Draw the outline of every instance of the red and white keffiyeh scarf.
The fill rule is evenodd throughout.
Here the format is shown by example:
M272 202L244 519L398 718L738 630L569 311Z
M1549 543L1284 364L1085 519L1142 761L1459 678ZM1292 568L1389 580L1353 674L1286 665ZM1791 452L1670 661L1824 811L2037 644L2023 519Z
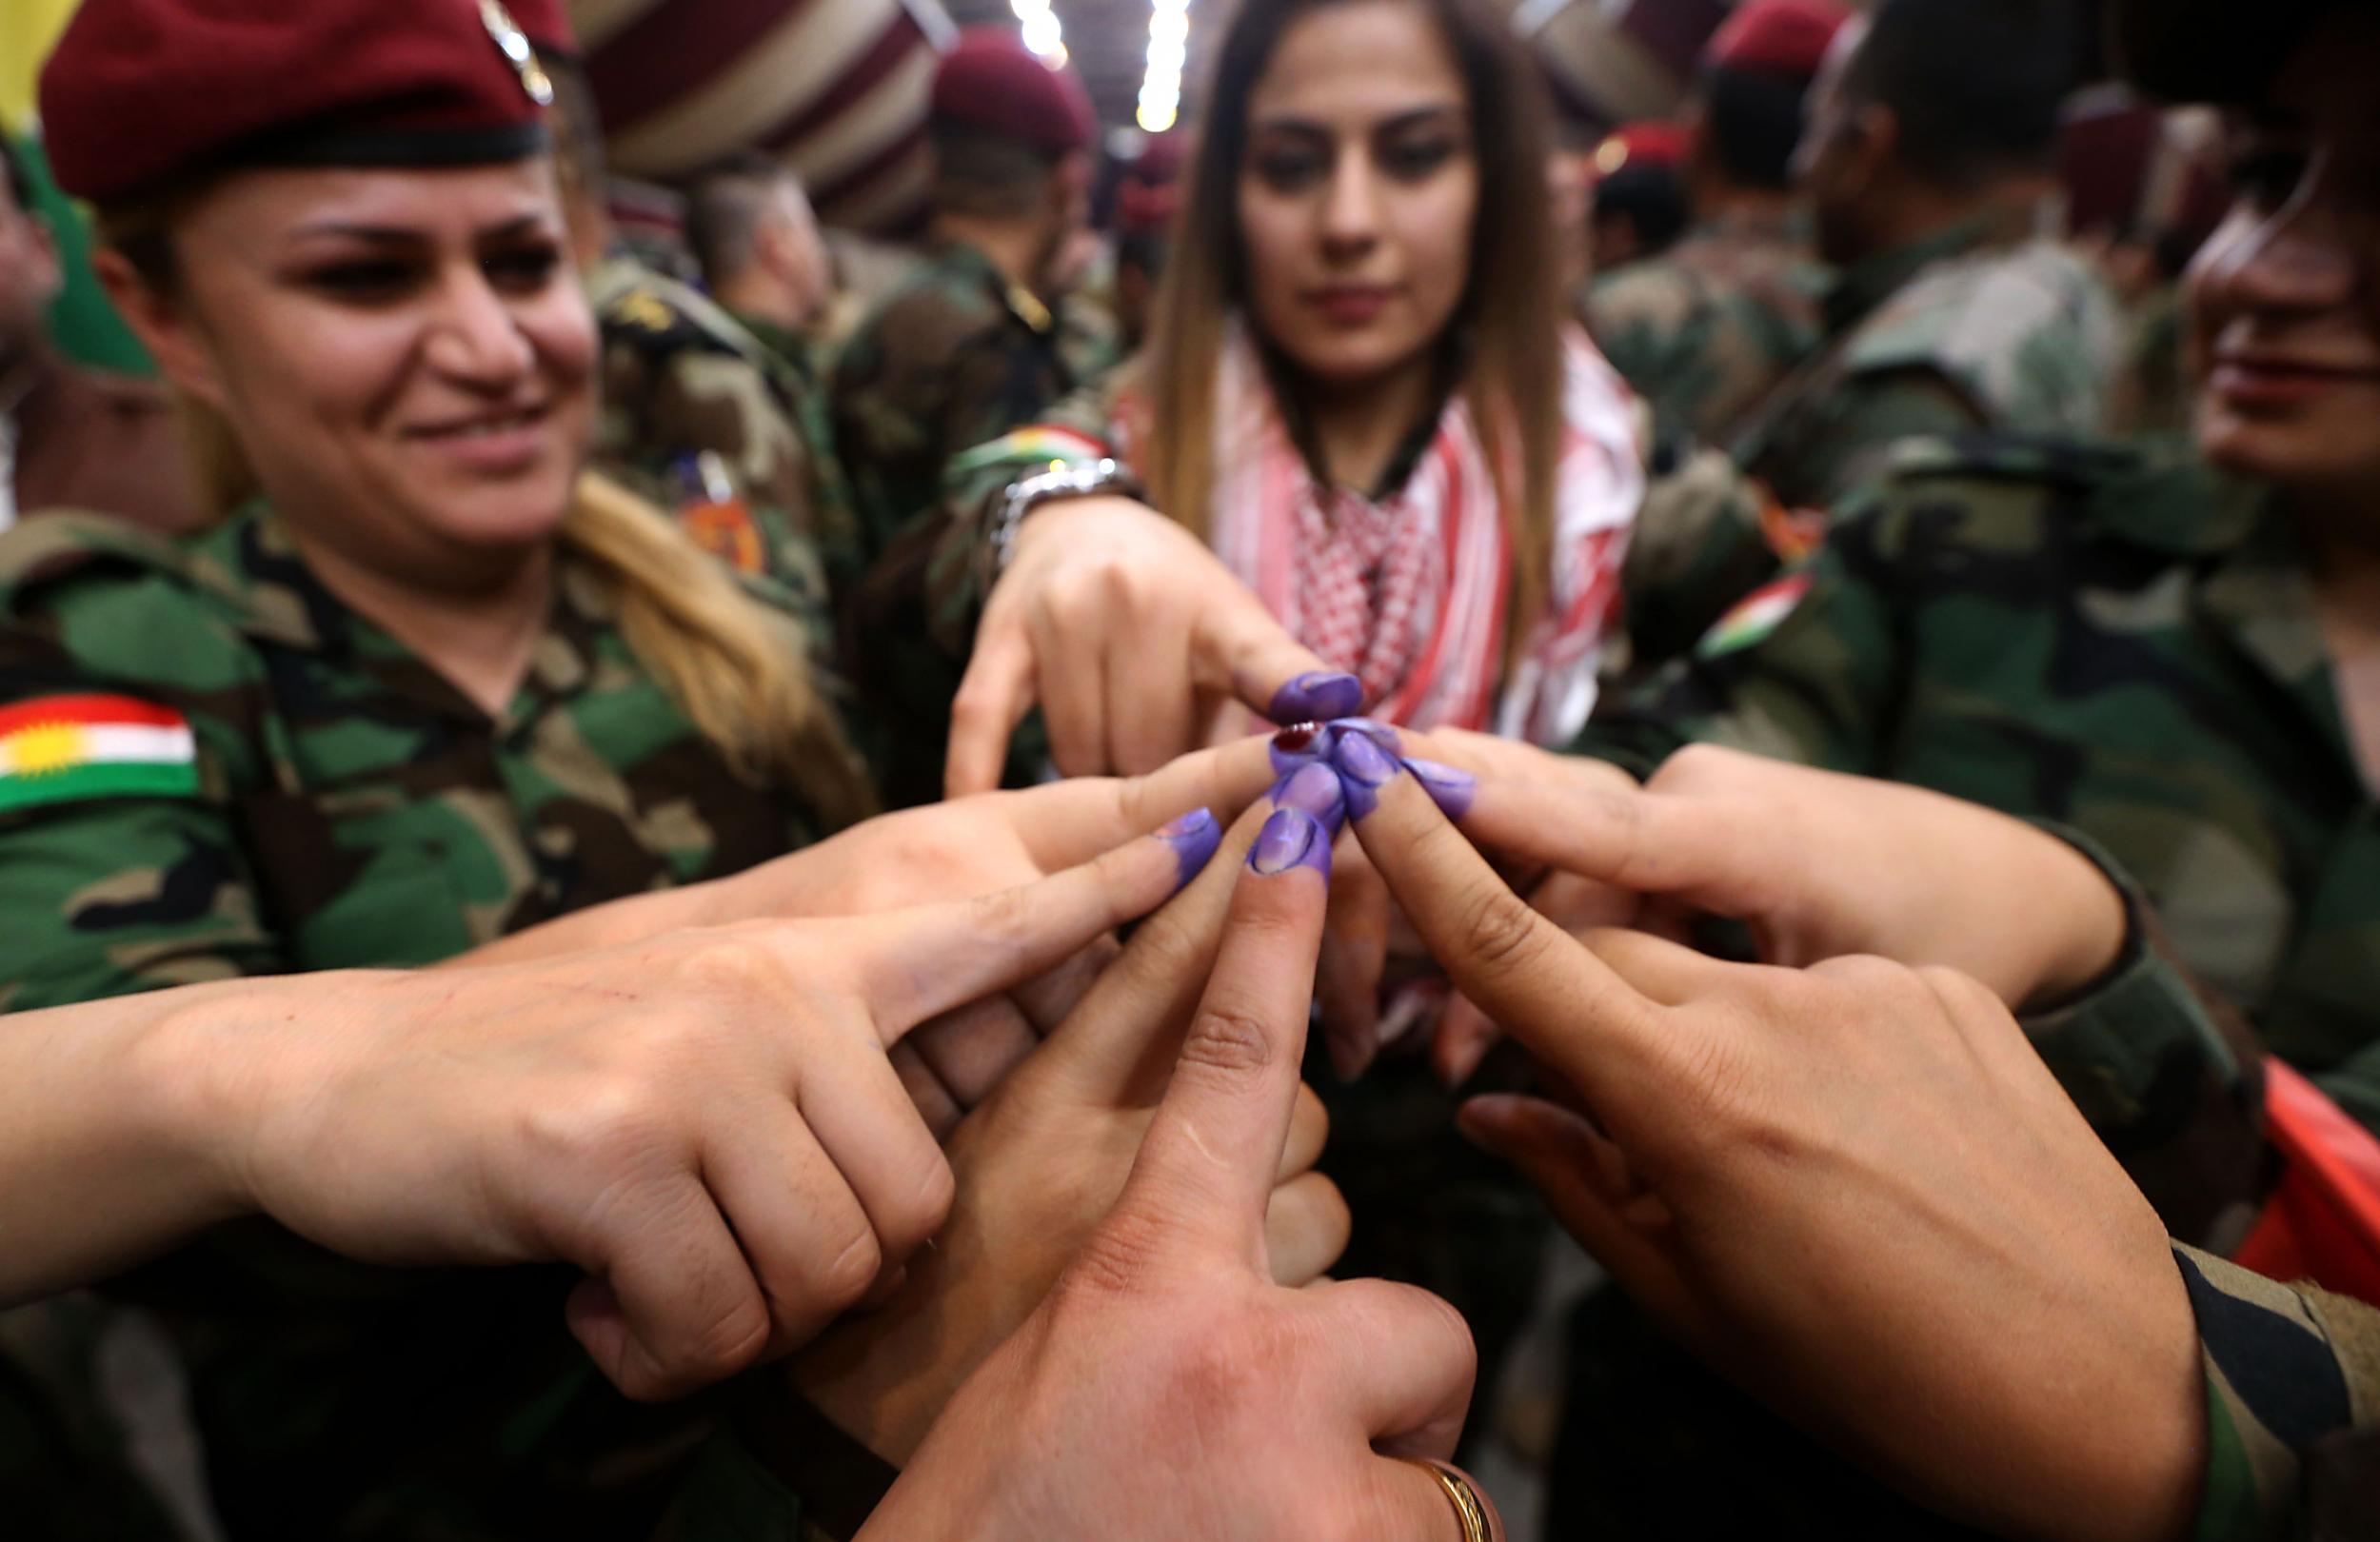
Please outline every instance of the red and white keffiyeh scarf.
M1406 483L1381 501L1319 483L1286 427L1257 351L1239 328L1226 346L1218 386L1211 540L1219 555L1326 664L1359 676L1371 716L1419 728L1463 726L1544 744L1565 744L1584 724L1595 702L1600 651L1618 612L1620 564L1645 484L1632 395L1577 329L1565 328L1564 412L1549 604L1540 616L1508 617L1512 551L1486 455L1460 393L1452 398ZM1506 627L1529 627L1517 668L1505 674Z

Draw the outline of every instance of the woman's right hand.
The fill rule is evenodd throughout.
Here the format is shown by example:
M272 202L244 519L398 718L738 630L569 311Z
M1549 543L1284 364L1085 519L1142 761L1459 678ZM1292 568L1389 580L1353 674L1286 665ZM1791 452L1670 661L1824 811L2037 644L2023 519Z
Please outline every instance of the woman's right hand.
M1144 504L1113 496L1074 499L1041 506L1018 527L1012 563L988 595L968 668L953 706L945 787L953 798L998 785L1010 736L1037 702L1048 726L1053 761L1065 776L1145 773L1207 741L1219 707L1232 700L1278 722L1346 717L1361 708L1354 678L1328 672L1191 531Z
M2065 840L1997 811L1917 787L1835 773L1713 745L1691 745L1674 754L1641 788L1616 766L1475 734L1445 730L1416 738L1412 753L1443 761L1478 779L1460 820L1466 836L1511 865L1543 874L1529 892L1537 908L1568 930L1616 924L1682 939L1696 918L1714 914L1746 923L1766 963L1801 967L1846 955L1876 955L1910 966L1948 966L1978 979L2017 1012L2078 993L2106 975L2122 956L2131 920L2122 895L2094 863ZM1459 1004L1442 1021L1434 1053L1449 1081L1460 1082L1494 1035L1483 1014Z
M668 1397L794 1348L882 1283L943 1222L954 1187L950 1169L886 1056L920 1022L1040 973L1165 900L1208 856L1221 832L1210 820L1195 845L1145 838L1029 886L961 902L829 920L751 922L518 966L288 982L267 1013L250 990L186 1018L199 1073L176 1116L198 1127L241 1199L326 1246L367 1261L402 1264L567 1261L589 1275L569 1297L568 1323L602 1369L632 1397Z
M1459 987L1548 1068L1577 1108L1531 1097L1475 1097L1461 1112L1466 1132L1521 1167L1593 1255L1710 1362L1932 1503L1992 1530L2030 1535L2152 1539L2181 1534L2194 1501L2207 1428L2195 1318L2162 1225L1991 990L1954 971L1835 954L1808 970L1726 964L1642 932L1565 933L1509 889L1411 775L1392 770L1355 828L1404 911Z

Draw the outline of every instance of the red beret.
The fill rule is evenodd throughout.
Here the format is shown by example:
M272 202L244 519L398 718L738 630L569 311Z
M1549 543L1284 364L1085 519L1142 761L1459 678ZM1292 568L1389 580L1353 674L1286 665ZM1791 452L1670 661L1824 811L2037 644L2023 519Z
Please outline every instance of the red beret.
M582 50L563 0L506 0L506 7L523 33L541 53L568 60L580 59Z
M1659 121L1648 121L1623 125L1602 141L1594 154L1595 169L1600 177L1609 177L1625 169L1674 169L1683 162L1689 146L1689 134L1680 125Z
M932 88L931 111L935 120L971 127L1059 155L1081 149L1092 143L1096 118L1086 89L1070 68L1053 69L1024 48L1017 34L1003 28L969 28L940 63Z
M40 106L45 146L59 184L73 195L105 204L158 191L188 175L224 165L451 166L505 163L540 152L546 145L542 114L552 89L520 29L497 0L252 0L228 5L200 0L83 0L41 74Z
M1853 13L1835 0L1744 0L1713 36L1702 56L1705 68L1760 71L1807 78L1815 77L1835 38Z

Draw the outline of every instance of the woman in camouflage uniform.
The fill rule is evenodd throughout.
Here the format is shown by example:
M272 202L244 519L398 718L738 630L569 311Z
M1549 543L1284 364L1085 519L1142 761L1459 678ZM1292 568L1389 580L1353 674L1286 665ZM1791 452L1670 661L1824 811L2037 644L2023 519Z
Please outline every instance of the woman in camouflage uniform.
M105 279L184 403L221 520L183 545L70 514L30 524L0 547L0 1008L22 1010L195 982L354 967L519 964L753 916L848 913L1009 887L1054 854L1003 806L922 813L792 857L871 806L793 596L736 581L658 513L582 472L595 422L596 332L572 274L540 114L551 86L503 8L477 0L262 0L230 11L180 0L94 0L81 9L44 74L44 122L63 183L100 208ZM188 1359L216 1500L233 1535L479 1537L642 1534L700 1440L705 1410L640 1408L612 1394L561 1320L571 1279L530 1269L468 1276L365 1270L259 1222L210 1236L132 1284L167 1311ZM932 1140L1063 1008L994 1002L997 1048L938 1079L924 1055L882 1055L821 1106L946 1175ZM1271 780L1263 744L1160 796L1230 810ZM804 1196L794 1221L853 1217L823 1173L795 1164L774 1176ZM865 1248L813 1232L823 1255L893 1258L933 1226L896 1221ZM601 1291L572 1309L582 1334L618 1313Z

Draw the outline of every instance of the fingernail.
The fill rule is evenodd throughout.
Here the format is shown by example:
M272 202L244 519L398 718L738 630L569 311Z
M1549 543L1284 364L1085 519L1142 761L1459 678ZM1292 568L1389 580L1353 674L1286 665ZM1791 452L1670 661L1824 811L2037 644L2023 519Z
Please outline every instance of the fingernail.
M1184 814L1156 833L1156 838L1172 847L1177 855L1179 869L1176 890L1185 886L1201 872L1220 846L1222 831L1217 817L1208 809L1199 808Z
M1368 816L1378 804L1378 789L1398 775L1398 763L1369 736L1360 732L1339 735L1334 750L1334 761L1342 778L1348 817L1359 820Z
M1335 839L1345 820L1345 800L1341 780L1330 765L1313 761L1291 773L1272 792L1272 801L1279 807L1296 808L1314 818Z
M1450 820L1460 820L1471 808L1478 782L1474 775L1441 763L1420 759L1406 759L1403 763Z
M1343 673L1316 671L1298 676L1282 686L1274 697L1269 713L1274 722L1287 723L1324 721L1350 716L1361 710L1361 684L1355 676Z
M1269 750L1271 761L1277 777L1286 778L1301 766L1327 757L1334 739L1322 722L1301 722L1282 728L1274 735Z
M1280 808L1270 816L1252 848L1248 859L1250 869L1264 877L1279 876L1299 865L1311 866L1327 881L1330 872L1331 839L1313 817L1297 808Z
M1350 717L1333 722L1328 726L1341 734L1358 733L1369 738L1389 754L1399 754L1401 747L1401 736L1395 726L1372 718L1364 717Z
M1339 1036L1331 1036L1326 1039L1325 1048L1335 1076L1341 1083L1353 1083L1361 1076L1368 1058L1362 1048Z

